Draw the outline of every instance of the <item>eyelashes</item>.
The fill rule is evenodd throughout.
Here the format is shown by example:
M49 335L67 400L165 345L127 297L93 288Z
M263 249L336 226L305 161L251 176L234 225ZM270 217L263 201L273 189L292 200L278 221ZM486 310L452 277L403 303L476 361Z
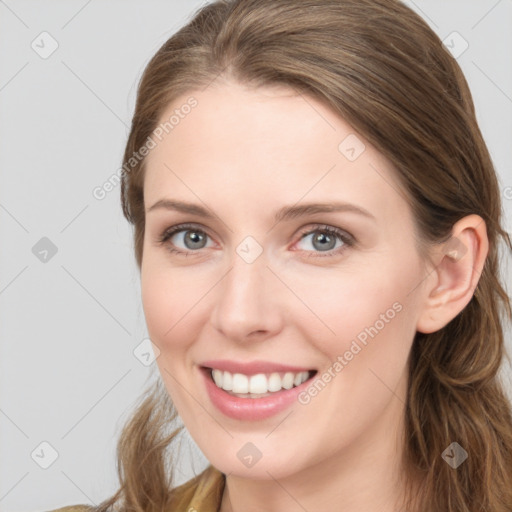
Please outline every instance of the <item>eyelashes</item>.
M306 250L300 249L299 252L310 253L307 257L322 257L339 256L343 252L356 244L355 238L350 234L338 228L332 226L321 224L316 224L303 229L299 233L299 240L295 242L294 246L315 233L321 234L322 240L326 240L325 235L329 241L342 241L342 246L324 251ZM211 238L206 231L196 224L188 223L183 223L166 229L157 237L156 242L158 246L163 246L171 253L186 256L198 254L204 249L209 247L202 247L195 249L186 249L178 248L170 241L173 236L179 233L194 233L205 239Z

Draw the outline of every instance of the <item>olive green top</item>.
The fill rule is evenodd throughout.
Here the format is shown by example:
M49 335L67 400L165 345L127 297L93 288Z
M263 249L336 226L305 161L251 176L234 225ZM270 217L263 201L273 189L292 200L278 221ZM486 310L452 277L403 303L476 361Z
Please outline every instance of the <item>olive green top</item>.
M50 512L86 512L92 507L88 505L73 505L71 506L66 506L55 510Z
M186 512L194 509L199 512L219 512L225 484L225 475L210 464L203 472L181 485L173 489L170 512ZM48 512L87 512L94 507L87 505L82 504L78 505L66 506Z

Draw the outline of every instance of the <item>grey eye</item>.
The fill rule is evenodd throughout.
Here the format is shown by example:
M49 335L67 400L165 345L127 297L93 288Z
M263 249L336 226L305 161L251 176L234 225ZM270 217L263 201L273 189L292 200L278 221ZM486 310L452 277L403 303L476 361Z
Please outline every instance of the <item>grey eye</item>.
M341 246L341 244L336 246L337 239L341 241L339 235L327 233L317 230L306 235L301 239L299 243L301 243L305 240L309 240L314 250L322 252L331 250ZM306 248L302 247L301 249L306 250L311 250L310 248Z
M187 229L183 229L172 236L171 241L175 245L180 246L176 242L172 240L173 238L177 237L185 247L185 249L190 250L201 249L205 247L208 236L207 234L198 230Z

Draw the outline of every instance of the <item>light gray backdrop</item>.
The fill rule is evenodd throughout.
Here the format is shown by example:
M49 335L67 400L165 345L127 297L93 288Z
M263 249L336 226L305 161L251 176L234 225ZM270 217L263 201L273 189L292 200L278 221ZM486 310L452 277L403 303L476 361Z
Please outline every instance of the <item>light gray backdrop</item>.
M0 252L0 393L0 511L17 512L43 511L73 503L97 503L117 490L114 447L121 427L139 394L157 371L155 362L150 365L143 340L147 337L140 299L139 279L132 251L131 229L121 214L118 185L98 200L92 192L106 183L118 170L135 100L135 86L146 63L164 41L204 2L197 0L72 0L64 2L33 0L0 0L0 217L2 248ZM512 223L512 31L512 0L418 0L405 2L422 15L456 55L472 89L481 128L498 171L509 231ZM206 459L185 433L177 483L186 480L206 464ZM509 383L511 372L507 365L502 373ZM512 282L509 264L507 272L508 282ZM512 343L508 330L509 351Z

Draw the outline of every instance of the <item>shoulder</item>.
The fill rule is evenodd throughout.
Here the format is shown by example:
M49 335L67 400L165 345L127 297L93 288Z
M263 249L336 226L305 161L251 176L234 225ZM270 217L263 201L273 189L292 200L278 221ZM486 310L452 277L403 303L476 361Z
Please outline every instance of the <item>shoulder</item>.
M193 478L182 484L172 489L171 496L171 502L172 510L186 511L195 509L204 512L216 512L219 510L225 485L225 475L210 464L205 470ZM81 504L79 505L66 506L61 508L48 511L46 512L88 512L95 507Z
M47 512L87 512L94 507L87 505L81 504L79 505L75 505L67 506L56 509Z
M210 464L203 472L181 485L173 489L171 501L172 510L187 510L194 508L203 512L217 512L221 504L225 483L225 475Z

